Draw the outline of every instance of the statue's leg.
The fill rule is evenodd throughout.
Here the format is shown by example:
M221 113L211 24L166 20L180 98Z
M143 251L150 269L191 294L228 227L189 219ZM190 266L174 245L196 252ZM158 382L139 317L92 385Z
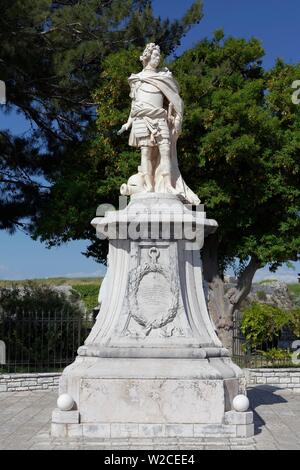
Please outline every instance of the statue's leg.
M171 175L171 147L169 143L164 143L159 145L160 159L160 165L161 173L164 179L164 184L166 191L174 194L178 194L177 190L172 186Z
M145 181L146 191L151 192L153 192L153 184L152 165L152 159L151 161L152 155L153 147L147 146L141 146L141 169L144 175Z

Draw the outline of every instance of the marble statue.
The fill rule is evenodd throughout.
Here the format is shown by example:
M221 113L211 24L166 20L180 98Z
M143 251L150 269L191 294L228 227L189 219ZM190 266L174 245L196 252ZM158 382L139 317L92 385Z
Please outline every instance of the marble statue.
M182 125L184 105L179 93L179 87L171 72L167 68L158 71L160 60L160 47L151 42L146 47L140 59L143 64L143 70L137 74L132 74L129 78L132 102L131 111L127 122L121 128L118 133L121 134L131 128L129 140L129 145L141 148L141 163L138 174L132 176L121 188L121 194L128 195L138 192L148 192L169 193L177 195L185 202L196 205L200 203L199 197L185 184L178 167L177 152L177 140L180 134Z
M103 216L97 216L92 222L98 237L109 240L108 268L101 294L101 308L91 332L79 349L77 359L64 370L60 380L57 408L53 411L51 433L54 438L82 438L102 441L104 446L116 439L133 439L136 444L154 446L159 439L159 444L172 446L172 438L178 438L182 444L192 438L196 444L201 439L245 438L254 435L253 413L247 409L245 373L231 361L228 352L222 345L208 311L203 285L201 250L206 242L205 238L217 230L217 221L207 218L198 198L183 181L178 168L176 145L183 119L183 105L176 82L168 70L158 71L160 52L158 45L150 43L141 57L144 67L143 71L128 78L131 88L132 106L128 122L122 126L119 133L131 129L129 144L141 148L141 164L137 173L121 188L121 192L131 196L127 206L119 210L107 210Z

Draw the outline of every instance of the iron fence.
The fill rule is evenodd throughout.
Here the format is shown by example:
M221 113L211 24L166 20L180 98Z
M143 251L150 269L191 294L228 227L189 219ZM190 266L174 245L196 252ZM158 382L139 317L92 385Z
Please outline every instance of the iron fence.
M61 370L73 361L76 356L78 347L83 344L91 329L94 323L93 315L74 314L68 309L41 311L32 311L30 312L16 309L13 314L8 314L0 311L0 339L4 342L6 350L6 363L0 366L1 373L57 371Z
M41 311L25 311L18 309L8 315L0 310L0 340L5 346L6 364L0 364L0 373L59 371L63 369L75 359L78 347L83 344L92 328L95 321L95 314L80 314L75 315L68 309ZM262 345L255 352L248 347L241 330L242 315L238 310L233 317L233 333L232 360L241 367L253 368L266 367L288 367L293 366L288 356L284 358L267 358L261 351L266 345Z
M297 366L292 362L287 344L291 342L286 341L285 349L281 349L281 351L286 351L286 353L277 354L276 351L279 351L280 342L281 338L274 338L274 340L270 342L261 344L254 350L248 345L243 334L241 329L242 319L242 315L240 311L236 311L233 320L233 333L232 356L233 361L242 368L254 368L269 367L273 368L280 367L293 367Z

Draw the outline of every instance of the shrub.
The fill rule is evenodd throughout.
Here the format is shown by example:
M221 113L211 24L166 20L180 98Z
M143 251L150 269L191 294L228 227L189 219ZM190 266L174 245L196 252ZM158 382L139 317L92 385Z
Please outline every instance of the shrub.
M261 301L265 301L267 299L267 295L266 295L265 291L257 291L256 296L257 294L257 298Z
M74 286L73 285L73 289L78 292L87 309L88 313L92 312L92 311L98 304L99 285L97 284L79 284Z
M290 296L294 306L296 307L300 307L300 285L299 283L297 284L288 284L288 288Z
M258 351L266 361L268 366L268 364L284 365L288 365L292 363L292 353L285 349L277 348L272 348L267 351Z
M292 332L295 337L300 338L300 308L296 308L290 311L290 328Z
M290 320L290 313L280 308L265 304L258 303L254 303L244 310L242 319L241 330L245 338L247 343L250 347L255 349L264 345L266 348L278 338L283 327L289 324Z
M71 301L78 300L79 296L77 292L73 292L69 301L64 294L56 291L47 286L38 285L30 283L24 286L2 289L0 295L0 338L6 343L7 349L8 362L20 365L25 364L34 364L40 368L54 366L63 366L72 361L79 345L84 341L86 334L82 329L82 313L78 306Z

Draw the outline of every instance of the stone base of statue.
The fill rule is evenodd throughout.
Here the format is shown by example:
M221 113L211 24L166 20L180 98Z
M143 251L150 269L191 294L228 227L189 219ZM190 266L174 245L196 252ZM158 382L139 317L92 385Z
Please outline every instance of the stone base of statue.
M82 437L100 439L129 438L137 440L147 438L169 438L173 437L192 438L215 436L248 437L253 435L253 421L252 412L238 412L233 410L232 402L234 397L245 393L245 378L243 372L232 362L217 336L207 310L203 284L200 251L206 236L216 230L217 222L206 219L203 207L196 210L182 203L176 195L149 193L141 193L132 196L130 204L124 210L107 212L104 217L94 219L93 223L99 237L109 237L108 268L106 282L106 295L96 322L84 346L80 347L76 361L64 370L60 383L59 394L69 394L75 402L71 411L54 410L52 420L52 437Z

